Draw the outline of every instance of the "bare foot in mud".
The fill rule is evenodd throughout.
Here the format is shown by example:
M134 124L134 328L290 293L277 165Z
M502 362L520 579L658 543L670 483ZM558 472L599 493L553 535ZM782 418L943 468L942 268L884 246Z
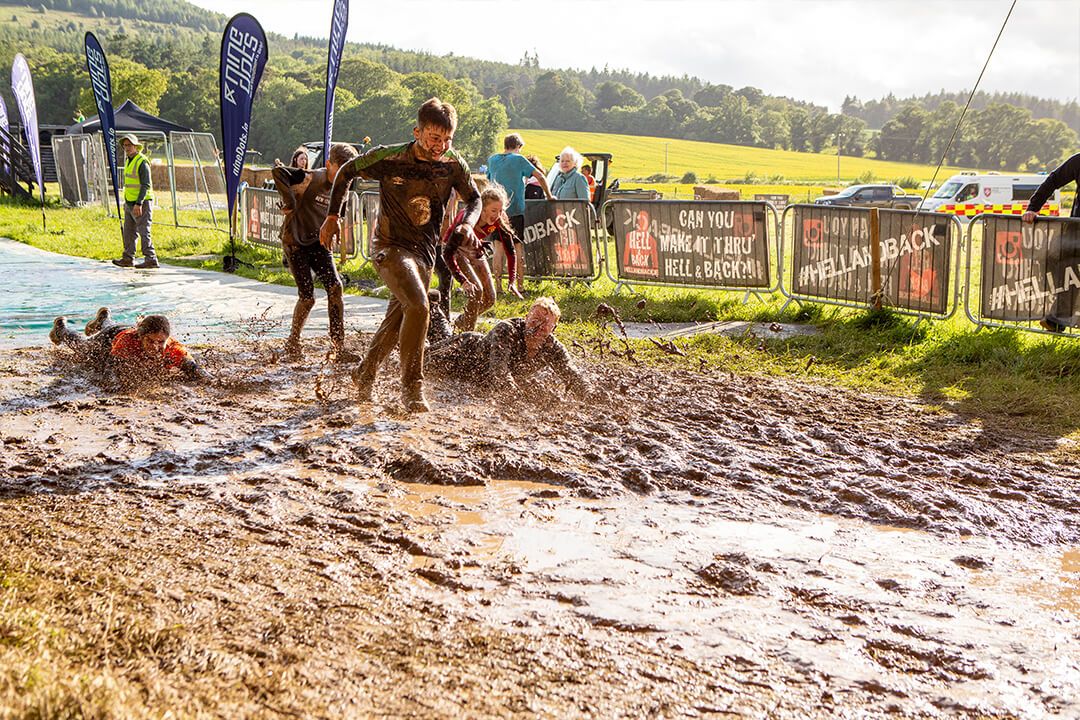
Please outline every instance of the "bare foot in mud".
M287 340L283 347L282 356L286 362L295 363L302 361L304 356L304 355L300 341Z

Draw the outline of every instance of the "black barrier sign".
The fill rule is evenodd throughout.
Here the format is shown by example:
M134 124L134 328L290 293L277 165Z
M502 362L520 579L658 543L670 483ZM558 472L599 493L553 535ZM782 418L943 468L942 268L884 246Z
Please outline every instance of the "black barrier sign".
M984 318L1001 320L1026 321L1052 319L1064 325L1076 326L1080 317L1080 220L1038 218L1034 224L1026 224L1016 217L985 216L984 221L982 264L981 313Z
M751 288L768 288L770 284L769 239L764 204L755 202L687 201L620 202L611 205L615 214L615 233L619 279L644 280L667 284Z
M873 303L870 209L817 208L796 206L792 213L793 290L796 294L832 300L864 304ZM886 305L915 311L945 314L948 306L948 290L955 225L948 216L939 214L880 210L879 215L879 238L882 300Z
M284 216L279 205L280 199L277 191L246 188L244 192L244 216L246 220L246 225L244 229L244 239L257 244L275 247L280 247L280 230L284 220Z
M277 248L281 247L281 228L286 219L280 204L281 199L276 190L265 190L248 187L243 190L241 201L244 212L245 224L242 234L242 240L257 244ZM355 210L358 206L358 196L354 193L350 193L346 211L341 218L341 233L338 240L344 244L344 252L348 255L354 254L356 246L355 231Z
M525 267L529 277L553 277L592 278L594 273L591 233L592 224L591 207L587 201L561 201L531 200L526 202L524 225Z

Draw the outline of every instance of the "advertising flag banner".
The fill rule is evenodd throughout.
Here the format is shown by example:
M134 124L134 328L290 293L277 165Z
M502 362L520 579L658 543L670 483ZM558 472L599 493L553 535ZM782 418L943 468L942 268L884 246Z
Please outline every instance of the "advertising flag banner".
M253 97L259 84L268 55L267 43L263 29L257 20L248 13L239 13L227 23L223 34L220 63L220 87L222 142L230 231L231 235L239 185L248 145Z
M23 123L24 131L34 170L42 204L44 207L44 191L36 103L31 75L25 57L20 53L15 56L12 68L12 88Z
M327 157L332 140L334 116L334 95L344 48L346 31L348 26L349 4L348 0L335 0L329 41L327 66L324 123L324 139L323 150L324 164Z
M92 32L87 32L84 40L87 69L89 74L96 107L101 126L110 175L112 182L112 191L119 218L125 217L120 210L117 159L117 149L114 111L112 103L111 77L106 56L99 42Z

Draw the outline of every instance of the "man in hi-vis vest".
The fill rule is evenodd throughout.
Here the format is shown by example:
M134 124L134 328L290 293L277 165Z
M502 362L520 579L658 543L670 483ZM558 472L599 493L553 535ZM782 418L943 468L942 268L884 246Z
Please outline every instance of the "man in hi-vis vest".
M151 238L152 202L152 185L149 159L141 152L141 145L136 135L128 133L121 138L121 144L126 156L126 160L123 173L125 206L123 230L123 257L112 261L119 267L134 267L142 269L151 269L159 267L158 262ZM136 232L142 241L140 247L144 260L138 264L134 264Z

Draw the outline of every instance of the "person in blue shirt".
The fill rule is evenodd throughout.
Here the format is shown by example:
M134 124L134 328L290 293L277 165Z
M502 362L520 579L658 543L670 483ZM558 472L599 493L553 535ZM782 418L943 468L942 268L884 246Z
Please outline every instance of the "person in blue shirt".
M587 178L579 171L584 158L571 147L566 147L560 154L557 170L553 170L550 182L550 190L557 200L579 200L590 201L590 193Z
M520 153L525 143L518 133L510 133L504 139L504 153L492 155L488 160L486 176L490 180L502 186L507 196L508 204L505 209L516 238L515 242L520 244L524 235L525 191L525 180L531 177L535 178L542 188L545 196L550 200L555 199L549 189L543 173L539 170ZM519 291L523 290L524 266L524 252L521 246L516 254L516 274ZM496 282L501 286L501 267L497 258L496 265L500 270L497 274Z

